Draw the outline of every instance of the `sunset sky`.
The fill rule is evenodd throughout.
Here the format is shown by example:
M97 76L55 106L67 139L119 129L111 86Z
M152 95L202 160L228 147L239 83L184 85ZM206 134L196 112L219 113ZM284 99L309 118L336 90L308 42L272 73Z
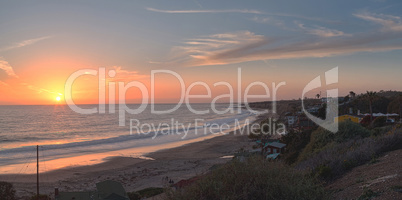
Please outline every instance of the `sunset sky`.
M210 102L215 96L228 93L227 87L212 85L221 81L231 83L237 96L238 85L237 80L239 66L242 72L241 90L254 81L265 82L272 91L272 83L287 82L278 91L278 99L300 99L304 87L309 81L335 67L339 66L339 80L337 86L342 97L352 91L360 93L370 90L402 90L402 2L385 0L331 1L220 1L189 0L185 1L136 1L0 1L0 104L56 104L58 96L63 104L65 94L64 87L69 76L78 70L103 68L116 71L116 77L106 77L106 83L140 81L150 90L151 70L170 70L180 74L187 87L197 81L205 81L212 89L212 98L194 100L194 102ZM98 76L83 75L74 82L72 95L75 103L98 103ZM156 76L155 87L155 103L175 103L180 96L179 81L171 75ZM138 89L133 88L127 91L127 102L138 103L142 97ZM206 90L199 86L193 88L191 94L206 94ZM256 86L250 91L254 94L263 94L263 88ZM312 92L309 97L316 95Z

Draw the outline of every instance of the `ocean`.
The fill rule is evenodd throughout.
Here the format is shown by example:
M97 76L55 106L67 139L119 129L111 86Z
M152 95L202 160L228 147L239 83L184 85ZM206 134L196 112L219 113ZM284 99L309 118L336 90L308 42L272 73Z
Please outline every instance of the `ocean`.
M0 174L25 174L36 173L36 146L39 145L39 158L41 166L40 171L44 172L61 168L96 164L104 161L113 156L122 156L146 159L152 159L143 155L166 148L171 148L206 139L226 134L234 129L242 127L255 119L256 115L243 108L232 107L228 104L215 104L216 111L212 110L210 104L192 104L191 108L198 111L208 111L208 113L200 114L195 114L184 104L173 112L165 114L156 114L152 112L150 104L143 112L136 114L124 113L125 126L119 126L119 120L122 116L119 112L117 104L113 111L106 109L105 113L87 114L79 114L66 105L8 106L0 106ZM169 104L157 104L154 109L158 111L172 109L175 105ZM86 109L97 107L99 105L79 105L79 107ZM127 105L134 109L140 105Z

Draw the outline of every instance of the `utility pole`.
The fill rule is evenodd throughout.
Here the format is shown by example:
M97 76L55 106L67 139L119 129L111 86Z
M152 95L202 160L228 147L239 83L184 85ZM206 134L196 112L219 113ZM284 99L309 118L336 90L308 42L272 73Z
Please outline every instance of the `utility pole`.
M39 147L37 144L37 200L39 200Z

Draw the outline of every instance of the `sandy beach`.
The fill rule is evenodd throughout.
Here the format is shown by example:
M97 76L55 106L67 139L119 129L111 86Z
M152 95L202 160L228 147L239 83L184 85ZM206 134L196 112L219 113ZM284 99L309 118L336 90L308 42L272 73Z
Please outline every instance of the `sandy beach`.
M143 159L127 157L117 157L109 158L104 162L99 164L86 166L64 168L40 174L40 193L54 196L54 188L58 187L60 191L79 191L94 190L97 182L109 179L121 182L128 193L149 187L163 187L164 184L162 180L166 176L176 182L202 174L208 171L210 167L216 164L223 164L232 158L222 158L220 157L232 155L242 148L247 149L251 148L252 144L245 134L241 135L239 130L226 135L220 136L189 144L174 148L159 151L147 154L146 157L152 159ZM36 192L36 174L29 174L27 175L0 175L0 181L5 181L13 183L19 197L30 196Z

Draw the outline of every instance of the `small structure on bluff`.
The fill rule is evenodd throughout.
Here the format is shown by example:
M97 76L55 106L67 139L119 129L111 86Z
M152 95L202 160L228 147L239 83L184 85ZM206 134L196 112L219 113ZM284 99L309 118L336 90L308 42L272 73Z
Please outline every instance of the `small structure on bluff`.
M265 152L269 155L269 154L284 153L285 151L286 144L285 144L278 142L273 142L271 143L267 143L264 147Z
M98 183L96 185L97 190L95 191L70 192L59 192L57 188L55 190L55 199L58 200L129 200L129 199L125 190L121 184L121 183L114 181L110 180L106 180Z
M364 117L360 115L346 114L344 115L342 115L334 118L334 122L337 123L335 122L351 121L356 123L360 123L363 118Z

